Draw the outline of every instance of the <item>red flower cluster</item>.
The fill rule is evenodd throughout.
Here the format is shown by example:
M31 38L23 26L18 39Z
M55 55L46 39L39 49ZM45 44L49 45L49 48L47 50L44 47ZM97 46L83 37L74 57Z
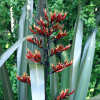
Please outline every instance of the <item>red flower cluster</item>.
M55 20L56 23L61 21L65 19L67 13L66 11L62 17L63 12L62 10L62 13L58 13L58 16L56 13L56 9L52 15L52 11L51 13L51 17L50 15L51 19L49 21L47 14L47 10L46 9L44 10L45 18L46 20L51 22L52 24Z
M34 37L34 41L31 37L27 37L26 40L29 42L31 42L38 45L40 47L42 47L41 42L42 44L42 38L40 38L40 43L36 37Z
M52 55L58 53L56 52L61 52L66 50L72 45L69 44L68 46L64 47L65 46L61 44L60 47L58 44L57 47L55 47L54 51L52 47L51 49L51 53Z
M66 90L65 88L65 92L63 89L60 94L56 99L56 100L67 99L68 96L74 93L75 89L70 93L68 95L68 89Z
M51 19L48 19L47 12L46 8L44 11L45 18L47 21L48 22L43 21L42 17L41 16L39 21L38 19L37 22L39 26L36 26L34 23L34 29L37 31L33 31L31 26L29 26L29 30L30 29L32 33L37 34L43 35L48 37L49 36L51 35L53 31L54 31L60 30L59 34L55 37L58 39L62 38L60 37L65 37L68 33L67 34L65 30L63 33L61 29L63 28L64 24L60 26L58 23L59 22L65 19L67 13L65 11L64 16L62 11L62 13L58 13L58 16L56 13L56 9L53 14L51 11ZM50 29L47 28L50 26ZM41 25L41 29L40 27Z
M68 33L66 33L66 29L63 33L61 29L59 33L55 38L59 39L66 36Z
M37 20L37 23L41 26L47 27L49 25L47 24L43 21L42 17L40 17L40 21Z
M21 82L29 83L27 84L31 85L30 80L30 76L28 76L26 72L25 74L24 72L23 77L21 77L17 76L17 74L15 74L18 80L23 81Z
M30 29L32 33L37 34L38 32L38 34L47 36L47 37L51 35L53 30L52 27L49 32L48 29L45 28L47 27L42 26L43 30L38 26L37 27L34 23L34 27L36 31L36 32L32 30L31 26L29 26Z
M64 27L64 23L61 27L58 23L56 24L52 27L54 30L55 31L60 30Z
M29 50L28 48L28 54L26 54L26 58L32 61L37 63L40 62L41 62L41 55L39 51L38 53L36 49L35 51L35 54L30 51Z
M73 61L72 61L68 63L68 61L67 59L64 63L63 65L61 61L61 63L59 62L56 66L56 68L52 63L51 65L53 69L53 72L60 72L67 67L71 65L72 65Z

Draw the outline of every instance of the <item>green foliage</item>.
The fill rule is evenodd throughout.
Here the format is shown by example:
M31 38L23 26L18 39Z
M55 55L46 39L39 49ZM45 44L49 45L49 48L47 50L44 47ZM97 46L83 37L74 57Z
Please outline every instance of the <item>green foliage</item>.
M81 17L87 27L95 27L96 23L94 22L96 22L95 15L95 11L96 5L92 2L91 2L87 5L86 6L84 2L83 5L83 11L81 11L81 15L82 13Z

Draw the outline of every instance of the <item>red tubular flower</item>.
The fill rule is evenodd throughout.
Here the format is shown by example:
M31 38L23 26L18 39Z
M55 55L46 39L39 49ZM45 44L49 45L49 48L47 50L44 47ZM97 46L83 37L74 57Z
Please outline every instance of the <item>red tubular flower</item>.
M34 27L37 32L38 33L43 34L45 33L41 30L40 26L36 26L34 23Z
M29 26L30 31L35 34L37 34L37 32L33 31L31 26Z
M46 24L42 19L42 17L40 17L40 21L41 25L45 27L46 25Z
M41 22L37 20L37 22L41 27Z
M53 29L51 27L49 35L49 37L52 33Z
M35 25L34 23L34 26L35 30L39 33L41 33L40 27Z
M51 24L53 21L53 15L51 11L51 17L50 15L51 19Z
M49 20L47 14L47 10L45 8L44 12L45 18L48 22Z
M41 61L41 55L39 51L38 53L36 49L35 51L35 54L30 51L29 50L28 48L28 54L26 54L26 58L32 61L37 63Z
M61 19L61 21L64 20L67 14L67 12L65 12L65 13Z
M51 28L56 29L54 28L58 27L58 23L56 24Z
M75 89L70 93L68 95L68 89L65 89L65 92L63 89L60 94L56 99L56 100L67 99L68 96L74 93Z
M64 27L64 23L59 29L60 30Z
M18 75L16 74L15 74L17 79L21 81L29 84L30 85L31 85L30 80L30 76L28 76L26 72L25 74L24 72L23 77L16 76Z
M43 35L45 33L46 29L47 28L43 26L42 29L43 27Z
M34 58L39 62L41 61L41 57L40 50L38 53L37 50L35 50L35 57Z
M56 17L56 11L55 9L53 16L53 21L55 21Z
M51 53L53 56L54 53L53 48L51 48Z
M30 36L25 39L29 42L30 42L34 43L33 39L32 39Z
M60 30L59 34L54 38L61 39L59 38L64 37L69 33L66 33L66 29L63 33L62 30Z
M35 36L34 38L34 42L39 45L39 42L37 38Z
M46 35L48 38L49 34L49 33L47 29L46 30Z
M56 69L54 65L53 66L53 62L51 65L54 71L56 72Z
M25 38L27 39L27 41L37 44L39 47L42 47L41 42L42 44L42 38L40 38L40 43L38 40L34 35L34 40L30 37Z
M61 44L60 47L58 44L57 47L59 52L61 52L64 46L64 45Z
M37 20L37 23L41 26L46 26L46 24L42 19L42 17L40 17L40 21Z
M58 13L56 22L59 22L62 16L62 14L60 13Z
M64 63L63 65L61 61L61 63L59 62L56 66L56 68L52 63L51 65L53 69L53 72L60 72L67 67L71 65L72 65L73 61L72 61L68 63L67 59Z
M56 22L59 22L65 19L67 12L64 13L63 18L62 16L63 10L62 13L58 13Z
M62 31L60 31L58 35L57 34L56 38L59 39L62 37Z
M62 37L64 37L69 33L67 32L66 34L66 30L65 30L62 35Z
M75 90L75 88L73 91L68 94L69 95L73 94Z
M56 54L58 52L58 48L56 47L54 50L54 54Z
M42 38L40 38L40 45L42 42Z
M59 53L68 49L71 45L69 44L68 46L64 47L64 45L60 44L60 47L58 44L56 48L55 46L54 52L52 47L51 49L51 53L52 55L57 53L58 52Z
M71 65L72 65L73 61L70 62L68 63L69 62L65 63L65 67L67 67Z
M59 30L60 26L59 24L55 29L55 30Z
M68 49L71 45L69 43L69 45L63 48L62 51L64 51Z

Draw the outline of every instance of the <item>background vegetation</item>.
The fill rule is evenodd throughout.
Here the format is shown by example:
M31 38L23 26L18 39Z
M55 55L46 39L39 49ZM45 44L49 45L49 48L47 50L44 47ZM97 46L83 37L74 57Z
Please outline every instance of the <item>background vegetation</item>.
M25 2L25 0L0 0L0 44L2 48L3 52L7 50L11 45L17 41L18 37L18 23L20 18L21 10L22 7ZM67 32L68 31L69 34L67 38L67 39L71 40L68 42L72 43L72 39L74 28L75 23L77 15L78 8L78 4L79 4L78 0L47 0L48 4L47 7L49 12L52 11L56 10L61 12L63 10L64 12L67 11L67 16L63 23L64 23L64 30L65 28ZM84 31L83 44L82 43L83 47L86 41L86 40L91 28L94 27L95 27L96 23L95 24L96 19L95 19L98 12L100 8L100 1L98 0L89 0L85 1L85 0L81 2L83 3L82 4L83 10L81 13L81 17L84 22L84 28L83 33ZM91 97L96 95L100 93L100 48L100 27L98 27L98 31L96 37L96 46L94 58L92 70L91 78L88 91L87 97ZM17 81L15 76L16 70L17 72L16 63L16 51L7 61L6 63L8 71L12 86L13 92L14 90L15 99L17 100ZM10 7L13 7L14 26L14 30L12 33L11 28L11 20ZM3 100L3 93L2 84L0 81L0 100ZM36 10L37 0L34 0L33 9L34 14L36 14ZM48 92L49 90L49 84L48 86ZM49 96L49 91L48 94ZM60 59L59 57L58 59ZM49 80L48 81L49 83Z

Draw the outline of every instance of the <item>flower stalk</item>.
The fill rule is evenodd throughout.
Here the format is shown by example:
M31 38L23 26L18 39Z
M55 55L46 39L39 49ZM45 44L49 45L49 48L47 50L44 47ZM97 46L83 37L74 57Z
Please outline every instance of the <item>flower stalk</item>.
M60 22L65 19L65 18L67 14L66 11L63 15L63 10L60 14L60 11L57 15L56 9L53 14L51 11L50 16L50 20L47 14L47 10L45 8L44 13L44 17L46 21L43 21L42 17L39 18L41 19L36 21L38 25L37 27L34 23L33 27L34 25L34 31L30 25L29 27L30 31L34 34L39 34L37 35L43 36L45 37L45 41L46 45L45 47L43 46L42 45L42 39L41 37L39 41L37 38L38 37L30 38L32 37L27 37L26 40L34 45L36 45L44 50L44 57L45 57L43 61L41 61L41 55L40 51L35 50L34 52L33 52L28 49L28 54L26 54L26 57L27 59L33 61L31 62L39 63L43 64L45 67L45 100L47 100L47 81L48 75L55 73L61 72L63 70L67 67L71 65L72 65L73 61L68 62L67 59L66 59L64 63L63 63L59 61L57 65L55 67L52 63L51 65L53 70L50 72L48 72L48 67L49 69L48 62L48 61L50 57L59 53L61 53L66 50L70 48L71 44L68 44L70 45L63 47L65 46L61 44L56 46L53 50L53 48L51 48L51 51L49 47L50 47L50 43L59 41L59 39L63 39L68 33L67 34L66 29L63 33L62 28L64 27L64 23L63 25L60 25L59 22ZM67 99L68 96L74 93L75 89L70 93L68 95L68 89L66 90L65 88L65 91L62 90L59 96L54 99L56 100ZM24 72L23 77L20 77L16 75L17 79L23 82L27 83L31 86L32 85L31 82L30 77L25 73ZM57 36L50 36L54 33L52 32L56 32L59 31L59 32Z

